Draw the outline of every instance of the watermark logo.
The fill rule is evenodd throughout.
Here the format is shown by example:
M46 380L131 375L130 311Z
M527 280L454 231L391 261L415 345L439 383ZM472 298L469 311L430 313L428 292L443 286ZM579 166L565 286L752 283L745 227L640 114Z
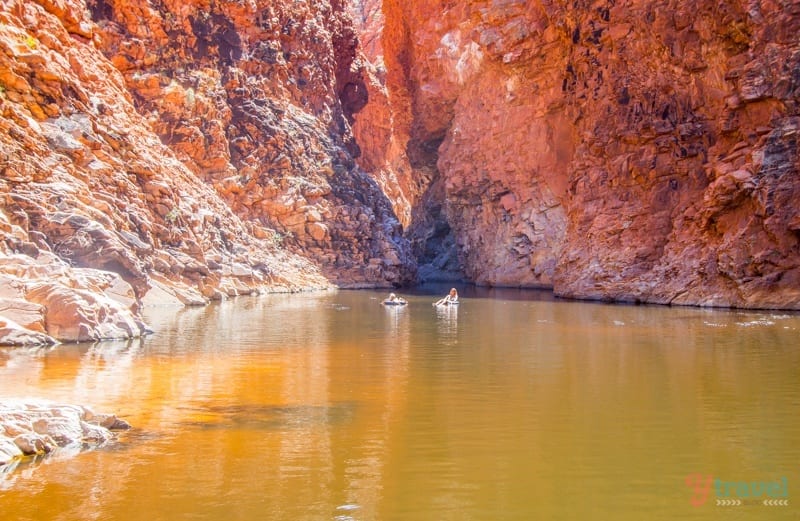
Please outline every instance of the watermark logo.
M689 475L685 479L685 483L692 491L692 495L690 502L693 506L698 507L706 503L712 486L712 476L710 475L705 476L698 473Z
M684 480L685 484L691 491L690 504L696 508L706 504L713 493L716 506L741 506L760 505L773 507L789 505L788 481L785 476L774 481L728 481L699 473L687 475Z

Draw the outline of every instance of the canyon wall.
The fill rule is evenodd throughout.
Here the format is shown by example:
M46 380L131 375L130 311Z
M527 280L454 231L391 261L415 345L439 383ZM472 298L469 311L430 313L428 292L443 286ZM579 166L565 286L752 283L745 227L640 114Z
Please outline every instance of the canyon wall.
M121 0L88 0L88 7L97 26L102 51L122 74L136 106L158 136L193 173L213 187L230 209L246 222L272 230L283 247L310 259L331 282L341 287L388 286L407 282L414 277L414 262L390 202L376 181L353 162L360 152L350 128L352 117L368 103L365 80L358 54L358 41L343 0L279 2L230 1L226 2L168 0L139 4Z
M209 300L262 291L290 291L337 286L392 286L414 279L414 260L389 201L377 183L353 162L359 151L350 131L351 116L366 104L365 88L357 58L357 39L340 2L294 2L282 4L243 2L159 2L141 3L69 0L1 1L0 10L0 343L24 344L137 336L148 331L137 315L141 304L203 304Z
M479 284L554 288L556 295L587 299L762 308L800 308L800 193L798 140L800 75L800 3L772 0L686 2L678 0L518 1L387 1L382 2L380 56L369 58L385 67L383 87L395 110L396 139L406 150L411 176L423 185L403 189L412 206L409 233L420 259L420 276L457 263L465 278ZM422 254L426 241L433 241L440 256L451 249L447 262ZM365 23L366 41L375 41L374 29ZM371 13L370 1L360 2L360 13Z

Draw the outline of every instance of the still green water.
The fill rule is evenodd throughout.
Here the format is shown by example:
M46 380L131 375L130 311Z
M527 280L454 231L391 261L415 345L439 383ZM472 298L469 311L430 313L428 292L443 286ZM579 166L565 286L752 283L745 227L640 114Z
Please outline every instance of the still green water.
M98 412L115 412L135 427L107 446L75 455L65 452L0 473L0 511L4 520L261 520L798 519L800 496L800 316L793 314L594 304L554 300L541 292L462 289L460 307L438 310L430 306L447 288L434 294L412 293L405 308L385 308L380 303L386 292L356 291L247 297L199 309L147 309L146 317L157 333L142 340L40 349L0 349L0 397L28 396L88 405ZM788 506L764 506L764 489L790 502ZM743 500L742 506L717 506L718 493ZM687 475L702 475L698 489L687 487Z

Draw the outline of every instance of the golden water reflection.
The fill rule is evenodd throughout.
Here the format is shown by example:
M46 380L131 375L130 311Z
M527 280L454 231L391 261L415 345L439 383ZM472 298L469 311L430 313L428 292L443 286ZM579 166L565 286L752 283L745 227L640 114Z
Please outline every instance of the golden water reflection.
M69 457L53 457L0 474L0 508L14 519L553 519L702 519L731 516L729 511L710 503L693 508L684 477L698 472L730 480L765 481L787 477L790 491L800 483L800 388L799 317L795 315L589 304L538 299L528 292L461 290L462 305L453 309L432 308L430 295L408 295L408 307L381 307L382 293L365 291L246 298L201 309L147 311L156 334L143 340L39 350L19 349L0 351L0 394L88 404L98 411L114 411L136 427L109 447ZM735 511L739 519L792 518L796 509L750 505Z

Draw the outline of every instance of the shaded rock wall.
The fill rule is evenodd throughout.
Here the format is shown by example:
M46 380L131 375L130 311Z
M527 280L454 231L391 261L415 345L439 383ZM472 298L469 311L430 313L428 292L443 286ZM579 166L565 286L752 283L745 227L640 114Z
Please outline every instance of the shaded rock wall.
M403 225L419 267L419 280L455 280L463 278L449 221L446 217L444 184L437 168L438 148L442 141L443 131L435 132L433 136L420 127L428 117L436 117L436 113L427 114L428 108L420 105L421 93L415 74L419 72L414 66L415 54L419 49L417 40L424 32L417 28L418 19L431 21L442 17L451 21L455 18L440 5L434 4L427 10L417 7L418 17L413 16L414 7L404 2L372 0L352 0L350 4L353 19L358 31L364 54L363 69L366 75L369 102L354 118L353 131L362 152L358 161L378 182L393 203L394 211Z
M800 249L797 133L800 86L800 5L791 1L541 1L387 1L382 2L382 48L387 96L400 111L397 139L423 189L405 190L412 207L410 228L422 242L448 230L465 277L480 284L551 287L562 297L724 306L800 308Z
M797 135L800 80L800 6L787 0L709 1L465 1L333 0L320 2L52 0L0 2L0 256L12 295L2 297L3 327L21 343L52 340L46 314L66 288L114 300L102 317L87 317L86 328L61 327L91 339L146 327L135 320L137 306L166 299L192 304L235 294L329 286L388 286L413 281L418 258L422 279L463 277L479 284L553 288L558 295L578 298L728 306L796 308L800 306ZM50 269L60 287L29 300L29 283L46 277Z

